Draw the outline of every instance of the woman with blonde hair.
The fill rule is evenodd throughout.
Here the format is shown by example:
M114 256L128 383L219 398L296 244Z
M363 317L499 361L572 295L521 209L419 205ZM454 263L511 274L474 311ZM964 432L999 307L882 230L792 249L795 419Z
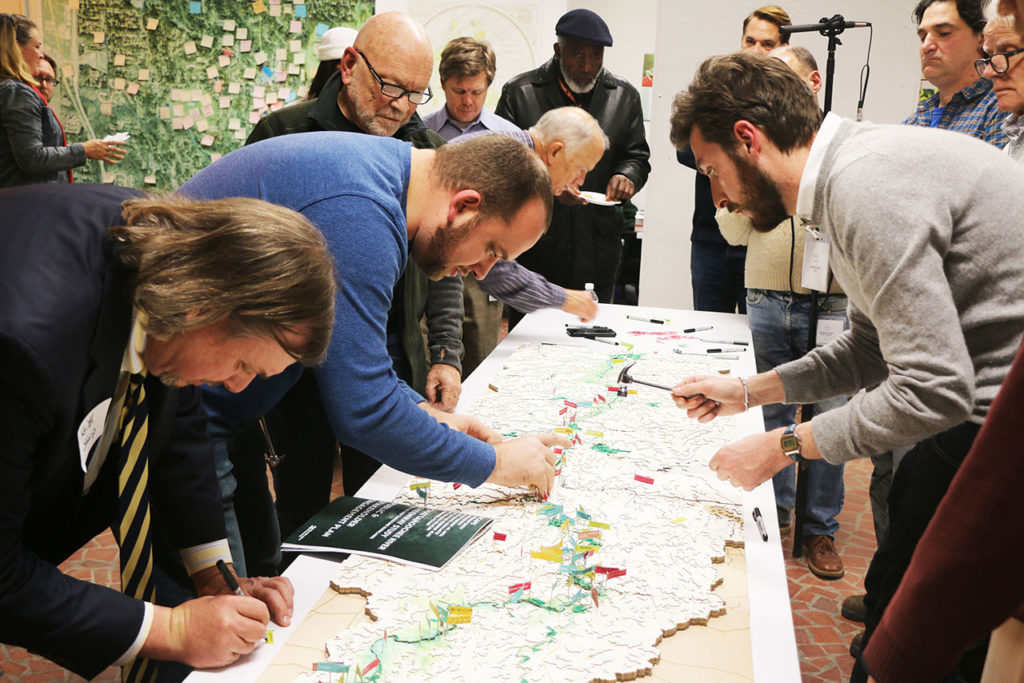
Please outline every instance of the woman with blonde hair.
M22 15L10 13L0 13L0 187L46 182L73 182L72 168L85 164L87 158L115 163L124 157L123 143L109 142L97 139L68 145L60 122L38 89L33 73L37 62L44 57L39 30L34 23Z

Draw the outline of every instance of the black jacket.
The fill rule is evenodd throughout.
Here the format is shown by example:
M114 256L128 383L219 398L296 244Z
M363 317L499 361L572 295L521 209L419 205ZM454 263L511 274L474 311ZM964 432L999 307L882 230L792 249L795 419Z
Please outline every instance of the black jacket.
M522 264L562 286L583 290L585 282L593 282L602 301L609 301L621 250L620 233L622 223L617 208L588 205L569 207L556 202L552 224L547 234L519 259ZM630 83L603 69L599 75L586 110L596 118L609 139L610 145L596 167L587 175L583 189L604 192L611 177L617 173L629 177L638 192L645 184L650 171L650 151L646 140L639 93ZM558 82L559 63L553 58L537 69L518 75L504 85L495 113L527 130L548 110L573 104L563 92Z

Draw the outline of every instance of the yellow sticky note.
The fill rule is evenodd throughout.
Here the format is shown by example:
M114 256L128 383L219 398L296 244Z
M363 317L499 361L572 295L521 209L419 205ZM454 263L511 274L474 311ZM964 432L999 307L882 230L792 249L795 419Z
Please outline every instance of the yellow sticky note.
M252 3L252 7L255 14L260 14L266 11L266 7L263 0L257 0Z
M156 30L159 24L159 19L152 17L148 17L146 24L146 29L151 31Z
M558 427L553 430L557 433L561 433L572 434L573 432L574 431L570 428L566 427Z

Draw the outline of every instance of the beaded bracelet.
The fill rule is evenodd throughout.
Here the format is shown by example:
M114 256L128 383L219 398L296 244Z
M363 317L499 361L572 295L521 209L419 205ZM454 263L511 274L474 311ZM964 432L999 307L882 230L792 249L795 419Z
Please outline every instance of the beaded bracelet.
M744 412L748 411L750 406L749 401L749 391L747 381L747 379L743 377L738 378L741 383L743 387L744 395Z

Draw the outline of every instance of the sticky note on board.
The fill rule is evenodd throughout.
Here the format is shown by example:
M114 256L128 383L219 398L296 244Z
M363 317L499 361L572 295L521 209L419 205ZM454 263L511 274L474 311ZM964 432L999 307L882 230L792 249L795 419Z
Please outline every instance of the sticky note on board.
M115 78L112 83L112 87L116 90L124 90L126 86L126 79L122 78Z
M235 35L238 40L246 40L248 37L248 29L245 27L241 27L236 30Z
M189 4L189 12L192 14L201 14L203 11L202 2L199 0L191 0Z
M157 180L155 175L148 175L144 177L143 183L147 185L156 185Z
M213 37L209 35L205 35L201 38L200 45L205 48L211 48L213 45Z
M165 120L170 119L171 117L170 107L159 107L158 112L159 118Z
M222 35L222 46L226 47L230 47L234 46L236 38L233 33L226 33Z
M249 124L257 124L262 119L259 113L255 111L249 113Z
M252 8L254 13L258 15L266 11L266 7L263 0L257 0L252 3Z
M220 55L218 58L218 65L221 67L225 67L229 66L231 62L231 58L226 55Z
M288 75L299 75L301 68L298 64L290 64L287 70Z
M214 143L214 136L207 134L201 138L200 144L205 147L211 147Z
M139 84L135 82L129 82L126 88L126 92L131 95L135 95L139 92L140 88Z
M230 118L228 124L228 129L234 131L241 129L241 123L240 119L236 118Z
M294 9L294 13L296 17L300 18L304 18L307 16L306 9L305 5L296 3Z
M246 67L243 72L243 78L245 79L252 80L256 78L257 70L253 67Z
M126 55L119 53L114 55L114 66L125 66L126 62Z
M268 56L265 51L259 51L254 54L253 57L256 65L261 65L267 62Z
M173 115L176 117L184 117L184 106L180 104L173 105Z
M297 34L302 32L302 20L291 20L289 26L289 32Z
M228 93L233 95L236 94L240 94L241 87L239 83L233 82L228 85Z
M326 24L322 23L318 23L315 29L315 34L318 36L323 36L330 27Z
M277 48L275 51L275 57L276 61L283 61L287 60L287 50L284 48Z
M219 75L219 70L217 66L210 65L206 70L206 74L208 79L216 79Z
M239 46L239 51L243 53L247 53L251 51L252 45L252 40L244 40L240 39Z
M189 41L184 44L184 51L186 55L191 55L196 53L197 51L196 43L193 41Z
M152 31L156 30L159 25L159 19L152 17L148 17L146 23L146 29Z
M93 32L93 40L94 44L101 44L105 42L105 33L101 31Z
M269 8L268 12L271 17L279 17L281 14L281 10L280 5L271 4Z
M274 73L272 69L269 68L269 66L263 66L261 70L265 76L269 78L273 78Z
M290 40L288 49L292 52L302 52L302 45L300 40Z
M236 24L235 20L231 19L225 19L222 27L224 31L229 32L233 32L236 28Z
M150 80L150 70L143 68L139 69L138 76L138 80L142 81L146 81Z
M220 109L225 109L230 108L231 104L231 98L228 96L221 96L218 101L218 105Z

